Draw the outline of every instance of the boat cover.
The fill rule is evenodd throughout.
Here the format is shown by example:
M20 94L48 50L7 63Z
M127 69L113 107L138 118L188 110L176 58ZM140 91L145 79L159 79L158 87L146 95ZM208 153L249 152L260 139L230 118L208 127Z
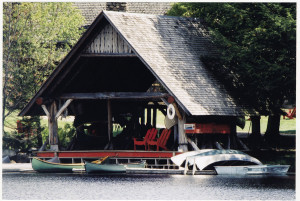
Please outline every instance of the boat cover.
M185 159L187 161L189 165L193 165L195 163L197 167L201 170L213 163L224 161L241 161L250 162L258 165L262 165L262 164L259 160L244 153L240 151L234 150L224 150L208 149L204 149L206 150L194 151L185 153L181 156L182 154L172 157L171 159L175 164L181 166Z

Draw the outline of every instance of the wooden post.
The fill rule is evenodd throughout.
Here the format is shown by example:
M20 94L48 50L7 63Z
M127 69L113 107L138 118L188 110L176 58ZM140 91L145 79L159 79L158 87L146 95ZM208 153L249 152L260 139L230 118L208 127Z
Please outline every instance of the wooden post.
M55 117L56 118L58 118L69 105L72 101L74 99L68 99L59 110L56 114Z
M179 140L178 137L179 136L178 131L178 125L176 125L178 124L174 125L174 144L177 144Z
M64 104L59 110L58 112L57 110L57 106L55 101L53 101L51 105L47 108L46 105L41 105L41 106L48 118L49 140L50 148L50 150L57 151L58 151L58 132L57 134L58 127L57 120L58 118L62 113L69 105L72 101L72 99L68 99Z
M112 136L112 119L111 106L111 102L108 98L107 102L107 106L108 118L108 136L109 142L111 142Z
M142 125L145 124L145 108L143 108L143 110L141 114L141 123Z
M178 134L179 132L178 142L179 146L178 147L178 151L188 151L188 149L187 144L188 144L186 136L184 129L184 124L186 123L186 119L185 114L184 115L183 113L181 121L179 118L178 121Z
M58 151L58 137L57 128L58 130L57 120L56 116L57 110L56 102L54 100L53 102L50 106L49 110L50 118L48 118L49 139L49 143L51 147L50 149L53 150Z
M151 125L151 109L148 105L147 110L147 125Z
M152 123L152 124L155 129L156 127L156 123L157 113L157 109L155 106L153 109Z

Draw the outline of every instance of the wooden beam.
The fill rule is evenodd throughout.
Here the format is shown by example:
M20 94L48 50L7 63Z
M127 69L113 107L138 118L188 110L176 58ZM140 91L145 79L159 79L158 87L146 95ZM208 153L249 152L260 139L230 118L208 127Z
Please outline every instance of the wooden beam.
M169 95L165 93L155 92L100 92L98 93L71 93L63 94L58 98L65 99L79 99L77 100L84 99L142 99L140 100L147 99L160 99Z
M46 106L44 105L41 106L48 118L50 118L50 114L49 111L48 111Z
M59 110L56 114L55 117L56 118L58 118L61 114L69 105L72 101L74 99L68 99L64 104Z
M156 102L154 102L154 104L155 108L159 109L164 116L168 115L167 114L166 110L164 109L168 108L164 105L160 105Z
M60 72L67 66L67 71L63 74L65 75L71 70L71 66L73 66L77 61L80 57L79 55L86 46L86 40L91 37L91 41L96 34L98 34L98 30L105 25L103 25L99 26L98 23L104 18L104 14L100 14L89 27L88 29L79 40L72 49L69 53L61 62L58 66L52 73L49 77L43 84L40 89L25 107L19 114L21 116L25 116L30 109L34 105L36 98L40 97L53 81ZM75 61L71 62L72 58L75 58ZM95 27L98 26L97 30ZM61 80L60 81L56 81L56 82L60 82ZM51 89L52 87L54 91L54 89L52 86Z
M151 108L149 107L147 107L147 125L151 125Z
M155 106L153 109L152 123L152 124L155 129L156 127L156 123L157 113L157 109Z
M183 119L178 119L178 135L179 133L178 139L178 143L179 145L178 150L182 151L185 152L183 151L188 151L187 142L187 140L184 128L184 124L186 123L186 118L184 113L183 115Z
M109 143L111 142L112 136L112 117L111 106L111 102L108 98L107 103L107 111L108 117L107 115L108 121L108 133Z
M49 144L52 145L58 145L58 138L57 129L58 131L57 118L56 120L55 115L57 112L57 108L56 103L57 102L53 101L49 108L50 112L50 118L48 118L49 137Z
M167 107L169 105L168 101L164 98L161 98L161 99L164 103Z

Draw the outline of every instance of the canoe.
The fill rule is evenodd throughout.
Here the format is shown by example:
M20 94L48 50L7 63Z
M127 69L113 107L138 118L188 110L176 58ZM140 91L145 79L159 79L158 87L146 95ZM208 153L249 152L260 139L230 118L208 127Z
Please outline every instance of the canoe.
M147 164L145 160L142 160L144 161L133 163L122 164L126 166L126 169L131 168L146 168Z
M119 164L111 164L107 162L110 161L106 159L109 157L106 157L101 160L94 161L90 162L85 161L85 169L87 173L125 173L126 171L126 169L139 168L145 168L147 164L145 160L140 162L131 163Z
M218 174L246 174L250 175L255 174L272 174L270 175L277 174L287 174L290 165L251 165L247 166L214 166L217 173Z
M73 172L73 169L83 169L84 167L84 163L76 163L72 164L58 163L46 161L35 157L32 160L32 167L35 171L43 173L47 172L56 173L64 173Z
M85 169L87 173L126 173L126 166L122 164L109 164L103 163L105 164L99 164L85 161Z

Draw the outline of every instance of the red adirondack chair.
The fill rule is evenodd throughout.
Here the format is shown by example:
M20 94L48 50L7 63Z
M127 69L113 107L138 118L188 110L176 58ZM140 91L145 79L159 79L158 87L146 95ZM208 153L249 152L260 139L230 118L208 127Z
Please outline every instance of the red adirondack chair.
M149 140L147 144L148 144L148 150L150 150L150 146L155 146L156 144L156 148L158 152L160 147L161 148L165 150L169 150L168 149L166 146L166 144L169 138L171 131L172 130L164 129L161 134L159 138L156 140Z
M290 108L288 113L287 111L287 115L283 116L283 119L285 119L285 117L289 117L287 118L292 119L296 117L296 107L294 107L292 111Z
M144 138L145 139L140 140L142 139L139 140L138 138L133 138L134 142L134 150L136 150L136 145L143 146L145 147L145 152L147 149L147 143L149 140L153 140L156 136L157 132L158 132L156 128L152 128L148 130Z

